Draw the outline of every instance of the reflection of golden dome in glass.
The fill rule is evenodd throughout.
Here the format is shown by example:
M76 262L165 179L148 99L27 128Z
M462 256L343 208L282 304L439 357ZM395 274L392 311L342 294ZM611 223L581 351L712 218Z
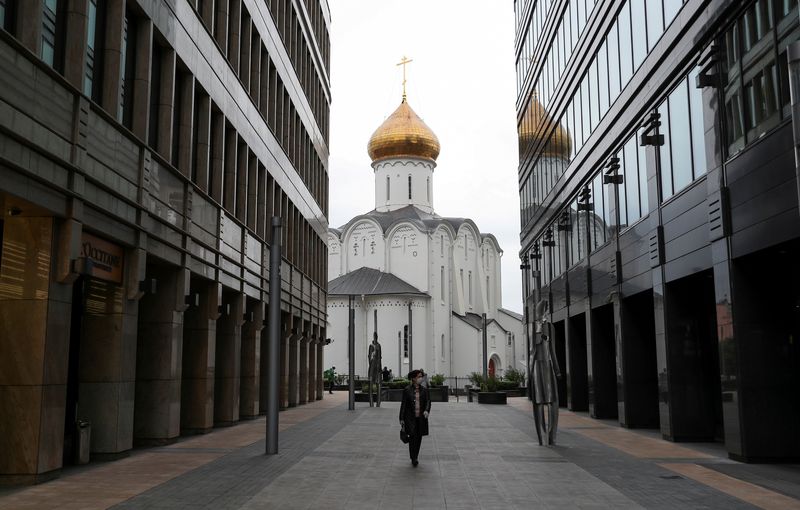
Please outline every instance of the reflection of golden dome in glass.
M549 143L546 143L542 151L542 156L557 157L570 159L572 142L568 131L560 124L552 131L554 122L537 99L534 92L519 127L519 142L521 147L526 148L538 144L541 138L546 136L550 137Z
M376 130L371 137L368 144L368 153L373 161L387 158L404 157L416 157L435 161L440 151L440 145L438 139L431 129L421 120L404 99L399 106Z

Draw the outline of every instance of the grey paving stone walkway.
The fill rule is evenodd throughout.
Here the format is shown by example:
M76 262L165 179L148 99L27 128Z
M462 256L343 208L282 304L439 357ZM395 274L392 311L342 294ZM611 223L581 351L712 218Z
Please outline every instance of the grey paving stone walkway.
M382 408L359 408L352 412L341 406L282 432L280 456L264 457L264 441L258 441L119 504L118 508L152 508L337 509L441 509L622 508L755 508L747 503L659 466L656 461L638 459L567 429L562 431L558 447L546 448L537 445L530 415L510 406L484 406L476 404L454 403L435 405L431 416L431 436L424 439L418 468L411 467L406 446L398 441L398 403L384 403Z

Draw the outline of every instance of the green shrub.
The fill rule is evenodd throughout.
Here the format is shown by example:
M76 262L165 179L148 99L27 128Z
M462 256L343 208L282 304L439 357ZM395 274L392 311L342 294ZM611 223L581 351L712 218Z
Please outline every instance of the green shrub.
M443 386L445 380L445 376L442 374L436 374L432 376L431 376L429 381L431 386Z
M519 388L519 383L514 381L502 380L498 380L497 383L497 391L506 391L515 389Z
M384 385L391 389L402 389L406 387L410 384L410 380L403 378L395 378Z
M481 391L486 392L494 392L498 390L498 385L499 381L497 377L493 375L490 375L484 380L480 386L481 387Z
M482 374L478 372L471 372L468 376L468 378L474 387L482 387L484 383Z
M508 368L505 372L504 377L503 376L504 381L516 383L517 387L524 383L525 379L525 374L523 371L512 368Z

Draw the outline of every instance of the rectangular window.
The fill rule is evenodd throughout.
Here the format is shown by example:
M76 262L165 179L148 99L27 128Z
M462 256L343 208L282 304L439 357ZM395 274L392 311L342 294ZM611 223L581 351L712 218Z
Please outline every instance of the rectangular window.
M445 279L444 266L440 266L440 298L443 303L445 300Z
M609 87L610 83L609 76L609 65L607 53L607 42L605 40L598 53L598 74L599 96L599 117L601 120L609 109Z
M619 39L619 54L621 82L621 88L625 87L633 75L633 55L631 26L630 5L626 2L619 14L617 22Z
M659 165L661 184L661 199L662 201L671 196L673 192L672 175L672 167L670 149L668 141L670 134L670 119L669 114L668 101L665 101L659 106L658 111L660 118L661 125L659 129L660 134L663 134L665 138L665 144L659 147L659 153L660 165Z
M412 177L410 174L408 177L408 199L411 200L412 198Z
M671 154L673 194L692 182L692 159L688 93L687 80L683 79L669 97L670 128L668 138L666 142L670 147ZM664 198L667 197L666 186Z
M661 1L651 1L646 1L647 13L647 29L648 51L652 51L657 42L660 38L664 30L664 19Z
M633 64L634 73L641 65L647 54L647 36L646 25L643 21L646 19L645 10L645 0L628 0L631 8L632 32Z
M8 19L9 21L11 17L7 15L9 7L8 6L8 2L11 0L0 0L0 28L7 30Z
M87 14L87 29L86 52L86 65L84 78L83 91L86 96L93 98L93 85L96 73L95 55L100 53L96 51L97 30L98 28L97 18L98 12L97 0L89 0Z
M473 295L472 282L472 273L470 270L468 273L468 301L470 306L472 306L472 302L473 298L472 293Z
M52 67L56 67L56 50L58 11L58 0L43 0L42 31L42 38L41 57L44 62Z
M403 356L406 362L407 360L408 362L409 352L408 329L408 324L403 327Z
M624 191L626 196L627 214L627 224L630 225L636 222L642 216L639 192L639 179L637 149L637 141L634 135L625 144L623 150L623 159L620 163L623 165L624 185Z

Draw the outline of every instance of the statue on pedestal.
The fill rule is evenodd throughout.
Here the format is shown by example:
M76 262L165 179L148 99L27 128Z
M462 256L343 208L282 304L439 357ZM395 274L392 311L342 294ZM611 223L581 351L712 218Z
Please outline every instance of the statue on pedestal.
M557 378L561 376L554 346L553 326L548 317L550 303L546 300L540 300L536 306L536 318L534 343L530 357L531 375L534 392L533 407L534 418L539 444L551 445L555 444L557 429L559 408Z
M381 346L378 342L378 337L377 332L373 332L373 342L369 346L368 354L369 398L370 407L373 407L373 384L377 389L377 401L376 406L380 407L381 402L382 384L382 369Z

